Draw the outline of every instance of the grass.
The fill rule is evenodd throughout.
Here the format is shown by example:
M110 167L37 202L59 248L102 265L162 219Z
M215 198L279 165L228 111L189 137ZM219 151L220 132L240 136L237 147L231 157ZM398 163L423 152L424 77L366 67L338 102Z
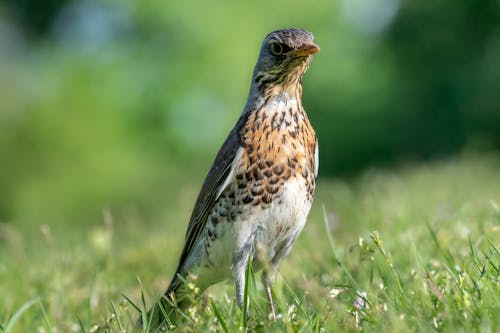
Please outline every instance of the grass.
M273 289L278 317L275 321L268 320L268 308L259 273L251 274L247 285L252 319L248 321L235 304L232 283L220 284L206 291L196 305L188 309L178 326L179 332L330 332L335 331L414 332L498 332L500 328L500 171L500 160L498 155L466 155L452 160L404 167L395 170L368 170L351 180L321 180L308 224L288 258L282 264ZM132 332L139 314L136 309L151 303L166 286L177 262L187 221L179 222L176 228L146 227L142 221L121 221L106 211L103 226L90 230L70 225L62 231L43 226L40 232L32 235L11 225L0 225L0 332ZM189 215L190 207L178 207Z

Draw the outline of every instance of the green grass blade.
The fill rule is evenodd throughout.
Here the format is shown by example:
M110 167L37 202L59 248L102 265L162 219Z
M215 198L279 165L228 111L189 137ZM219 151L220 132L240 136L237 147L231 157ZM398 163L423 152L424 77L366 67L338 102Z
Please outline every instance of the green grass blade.
M494 243L489 239L487 239L488 242L494 251L497 255L500 255L500 251Z
M41 299L39 301L40 306L43 316L45 322L47 326L47 328L49 333L52 333L52 326L48 318L47 314L45 310L45 308Z
M140 307L135 305L127 298L126 298L140 313L140 314L142 321L142 328L144 332L148 332L150 331L152 318L154 316L149 316L147 310L147 305L145 299L144 290L143 286L142 281L138 275L137 279L141 288L141 302ZM153 314L154 311L154 307L157 304L154 304L151 310Z
M23 304L14 314L9 320L4 330L4 333L11 333L15 324L27 310L35 304L40 302L40 297L37 297Z
M490 254L489 255L485 254L485 257L488 262L495 272L495 274L497 277L500 273L500 269L499 265L493 262L493 258L495 258L496 257L492 254L496 254L498 256L500 255L500 251L492 241L488 239L488 243L490 244L491 248Z
M141 309L129 298L125 295L124 294L120 295L137 311L137 312L141 313Z
M212 299L210 297L210 304L213 310L216 317L222 328L225 333L228 333L229 331L227 327L227 325L222 316L219 310Z
M124 331L124 326L122 324L117 311L113 301L111 301L111 304L112 310L118 324L120 330L123 331Z
M244 293L243 305L242 310L242 320L243 326L245 330L247 329L248 321L248 314L249 290L249 286L251 267L251 259L249 259L247 263L245 278Z
M86 333L86 331L83 324L80 319L81 318L77 318L78 324L79 322L80 329L82 333Z
M397 286L400 293L403 294L404 292L402 284L399 276L394 266L394 264L392 258L389 253L385 250L382 239L378 231L373 231L370 235L371 238L374 243L383 257L384 257L386 263L389 268L394 280L395 280Z
M145 300L144 292L141 283L141 312L143 328L144 331L147 332L149 331L150 323L148 320L147 306ZM151 320L151 318L148 319Z
M485 271L485 266L484 264L482 268L481 265L477 256L477 254L472 243L472 241L470 237L469 236L468 242L469 240L470 255L472 259L475 266L479 272L481 277L484 275Z

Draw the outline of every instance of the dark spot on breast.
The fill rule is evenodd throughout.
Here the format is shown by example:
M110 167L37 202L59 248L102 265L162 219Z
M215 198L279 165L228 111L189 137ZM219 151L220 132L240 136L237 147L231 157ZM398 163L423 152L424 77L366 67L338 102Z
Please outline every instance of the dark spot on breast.
M283 122L285 117L285 113L283 110L280 114L280 118L279 120L280 126Z
M267 193L272 194L276 194L278 191L280 187L276 185L277 186L268 185L266 189Z
M272 176L272 171L269 169L265 169L263 172L266 177L268 178Z
M258 167L261 169L265 169L266 167L266 163L263 161L259 161L258 163Z
M251 191L252 195L255 196L261 195L263 193L264 189L262 186L258 186L260 187L253 187Z
M285 145L287 141L286 135L284 133L281 138L282 144Z
M287 167L282 177L284 180L288 180L290 178L291 174L291 170L288 168Z
M266 204L268 204L272 202L272 196L268 194L264 194L262 197L262 202Z
M255 180L259 180L263 178L263 176L262 172L259 171L258 168L253 168L252 173L253 177Z
M284 169L284 165L283 164L279 164L277 165L272 169L275 174L279 176L280 175L283 173Z
M279 182L280 178L277 176L273 176L269 179L269 183L273 185L277 184Z
M275 129L280 125L276 123L276 121L277 113L274 113L271 119L271 125L273 129Z
M265 161L266 165L269 167L273 165L273 161L269 159Z
M248 203L252 202L253 198L251 196L247 195L245 195L242 199L242 203L244 204L248 204Z

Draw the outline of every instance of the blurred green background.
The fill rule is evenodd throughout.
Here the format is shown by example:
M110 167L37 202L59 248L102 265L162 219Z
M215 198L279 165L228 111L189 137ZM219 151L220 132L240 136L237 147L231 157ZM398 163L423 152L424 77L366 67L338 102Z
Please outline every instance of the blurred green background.
M394 167L402 163L448 157L467 149L491 151L500 148L500 6L497 0L443 0L427 1L405 0L269 1L233 2L229 1L91 0L4 0L0 5L0 222L20 228L37 229L41 224L59 228L102 224L102 209L109 209L120 222L137 221L141 223L185 226L190 213L176 207L190 207L219 147L241 112L248 91L251 73L263 38L269 31L282 27L301 27L313 32L322 50L314 59L304 79L304 103L319 137L321 157L320 177L350 177L367 168L375 166Z

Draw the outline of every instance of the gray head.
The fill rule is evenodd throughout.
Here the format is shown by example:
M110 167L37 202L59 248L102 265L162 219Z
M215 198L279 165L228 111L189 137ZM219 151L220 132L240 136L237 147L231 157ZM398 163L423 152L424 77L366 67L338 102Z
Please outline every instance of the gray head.
M313 41L314 36L310 32L300 29L284 29L274 31L267 35L263 42L257 63L254 70L253 81L254 89L261 92L271 87L279 86L284 89L291 86L300 84L301 78L307 69L312 54L319 52L319 47Z

